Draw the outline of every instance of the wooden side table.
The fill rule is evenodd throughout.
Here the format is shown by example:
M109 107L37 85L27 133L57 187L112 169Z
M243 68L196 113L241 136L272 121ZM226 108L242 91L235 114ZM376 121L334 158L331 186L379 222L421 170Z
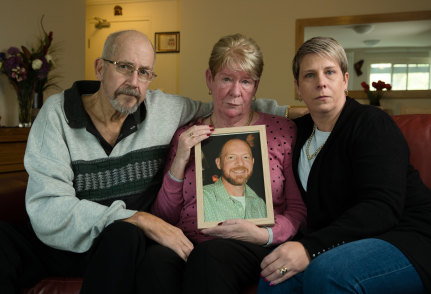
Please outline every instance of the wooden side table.
M3 173L17 172L21 172L25 171L23 162L26 145L29 132L31 128L5 127L0 127L0 175Z
M23 163L24 155L30 128L6 127L0 127L0 213L0 220L5 220L11 222L22 222L28 219L26 214L24 201L27 184L28 176Z

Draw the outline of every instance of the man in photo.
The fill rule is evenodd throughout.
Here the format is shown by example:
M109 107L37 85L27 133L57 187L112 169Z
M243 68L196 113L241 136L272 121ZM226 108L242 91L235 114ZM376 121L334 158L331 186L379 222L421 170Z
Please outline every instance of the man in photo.
M221 172L220 178L213 184L207 185L203 187L203 195L204 217L204 221L223 221L229 219L265 218L267 216L266 211L266 205L263 199L256 194L246 183L253 173L254 159L250 146L246 141L239 139L230 139L225 143L221 149L220 155L215 160L216 166Z

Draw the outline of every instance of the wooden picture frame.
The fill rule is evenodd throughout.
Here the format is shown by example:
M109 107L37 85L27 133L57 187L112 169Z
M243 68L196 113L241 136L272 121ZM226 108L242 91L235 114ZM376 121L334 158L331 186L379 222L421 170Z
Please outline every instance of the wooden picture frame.
M156 53L176 53L180 52L180 32L156 32L155 35L155 49Z
M220 154L224 144L231 139L239 139L247 142L251 149L254 160L252 174L248 179L246 183L247 187L247 191L254 190L249 193L246 199L253 199L253 203L259 203L261 213L265 209L266 215L262 214L256 218L252 217L246 219L260 226L272 226L274 223L274 219L268 157L266 133L266 129L264 125L257 125L253 126L226 128L219 128L214 131L209 138L203 141L195 146L196 178L197 223L198 229L209 228L227 219L211 219L205 218L205 203L213 196L221 196L216 194L213 189L216 185L212 185L221 177L221 170L217 168L216 161ZM227 190L221 190L221 193L225 199L229 200ZM265 208L263 208L260 201L256 196L260 197L264 201ZM204 196L204 188L205 186L206 192ZM205 200L203 197L209 197ZM210 217L214 217L212 213Z

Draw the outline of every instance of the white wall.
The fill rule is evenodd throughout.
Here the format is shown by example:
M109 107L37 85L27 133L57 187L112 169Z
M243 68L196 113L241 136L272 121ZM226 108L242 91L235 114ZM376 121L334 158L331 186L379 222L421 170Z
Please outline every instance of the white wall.
M85 78L84 77L85 0L75 0L71 1L65 0L13 0L8 5L4 5L0 19L0 51L6 50L11 46L15 46L19 47L23 45L29 48L37 46L38 37L41 35L40 22L41 15L45 15L44 20L44 26L47 31L53 31L53 42L58 48L56 56L58 63L55 72L62 77L58 80L59 86L63 89L70 87L73 81ZM14 126L18 125L18 104L15 92L4 74L0 74L0 116L2 117L0 123L3 126ZM48 96L53 91L48 91L44 96Z

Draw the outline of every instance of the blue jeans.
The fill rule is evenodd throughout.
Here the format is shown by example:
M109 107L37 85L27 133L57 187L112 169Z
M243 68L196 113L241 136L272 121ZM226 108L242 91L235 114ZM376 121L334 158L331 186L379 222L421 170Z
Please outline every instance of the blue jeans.
M340 246L320 255L312 261L304 272L300 273L278 285L271 286L261 278L258 288L258 294L270 293L274 294L303 293L373 293L409 294L426 292L419 276L415 269L402 252L388 242L378 239L363 239Z

